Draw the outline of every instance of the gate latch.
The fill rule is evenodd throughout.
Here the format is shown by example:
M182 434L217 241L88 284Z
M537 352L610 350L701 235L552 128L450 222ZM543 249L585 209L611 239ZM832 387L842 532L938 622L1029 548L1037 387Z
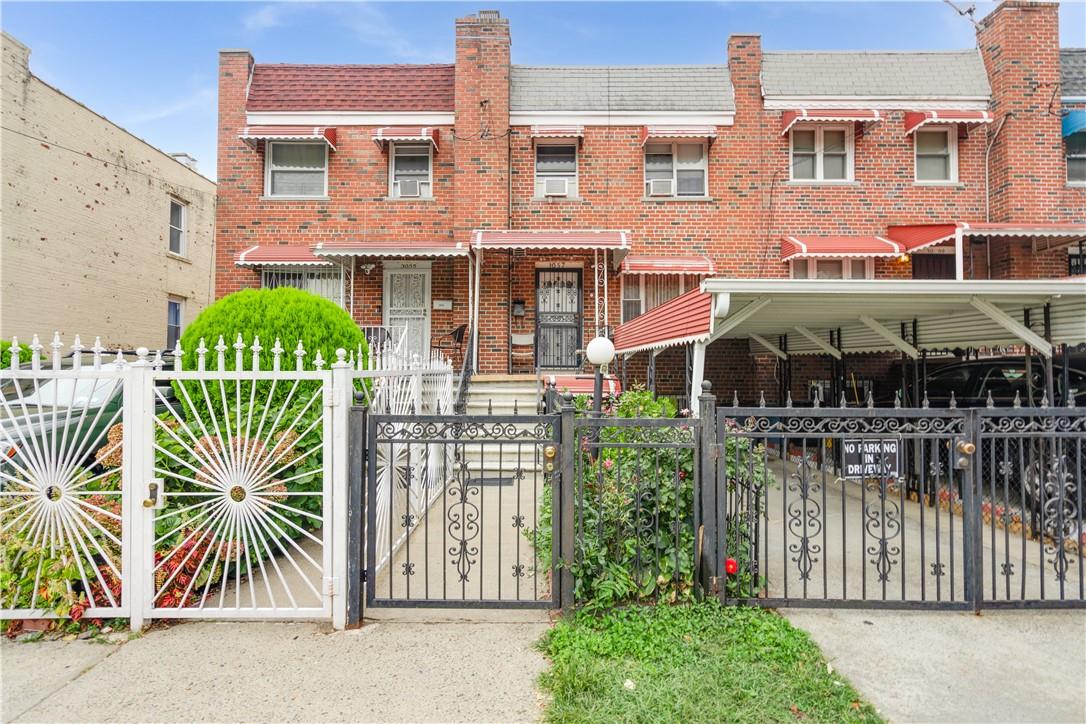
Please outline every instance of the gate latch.
M144 507L150 509L162 509L164 506L164 496L162 493L163 481L160 477L152 480L148 483L148 496L143 502Z
M958 440L956 444L956 449L959 454L955 464L958 469L964 470L970 468L970 457L975 453L976 449L975 444L966 440Z

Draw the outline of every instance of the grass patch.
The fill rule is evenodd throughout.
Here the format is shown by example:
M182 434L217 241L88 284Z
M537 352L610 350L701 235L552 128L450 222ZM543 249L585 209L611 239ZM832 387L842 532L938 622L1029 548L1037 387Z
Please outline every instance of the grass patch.
M648 606L614 610L600 617L581 613L559 622L539 643L553 665L540 682L553 697L545 718L554 722L769 721L882 721L878 715L843 678L830 671L820 651L805 632L796 629L776 613L756 608L724 608L716 600L684 606Z

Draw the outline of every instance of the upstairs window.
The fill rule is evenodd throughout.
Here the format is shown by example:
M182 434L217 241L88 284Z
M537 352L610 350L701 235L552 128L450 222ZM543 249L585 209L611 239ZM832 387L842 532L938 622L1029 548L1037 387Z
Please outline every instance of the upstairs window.
M341 271L337 269L311 269L302 267L296 268L267 268L262 271L261 279L262 287L270 289L286 287L302 290L323 297L343 307L343 280Z
M390 155L391 170L390 175L390 197L395 198L432 198L432 178L431 174L432 162L432 146L428 144L409 144L393 143Z
M187 217L187 209L184 203L175 199L170 199L169 226L169 238L168 249L170 253L181 256L185 256L187 249L186 227Z
M790 131L791 159L791 181L847 181L852 179L852 134L847 126L806 126L794 128Z
M920 183L957 182L956 143L957 137L952 128L921 130L915 133L915 180Z
M672 274L622 274L622 321L627 322L698 286L700 277L694 275Z
M265 187L267 196L274 197L301 198L327 197L327 145L323 143L269 142L266 155L267 175Z
M535 198L574 198L578 196L577 157L577 146L573 144L545 144L537 143L535 150Z
M650 198L657 197L707 197L707 156L705 143L647 143L645 147L644 163L645 175L645 196Z
M791 264L792 279L873 279L873 261L869 259L848 259L812 258L810 259L792 259Z
M1064 137L1067 168L1067 178L1069 184L1086 184L1086 131L1080 131Z

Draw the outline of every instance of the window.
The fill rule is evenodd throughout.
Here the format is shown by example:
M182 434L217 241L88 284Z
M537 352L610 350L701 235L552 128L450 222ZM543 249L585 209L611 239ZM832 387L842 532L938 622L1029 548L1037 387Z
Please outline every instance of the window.
M183 300L178 298L169 298L167 304L167 349L173 350L181 336L183 307Z
M1068 183L1077 184L1086 184L1086 131L1080 131L1064 137L1067 163L1067 177Z
M934 130L923 130L915 132L915 181L920 182L955 182L957 178L956 150L957 138L951 129L938 129Z
M335 269L279 268L281 269L263 269L262 274L262 287L272 289L280 287L289 287L309 292L327 299L343 307L343 282L341 270Z
M279 197L323 197L327 195L327 145L322 143L277 143L268 143L268 150L266 154L267 174L265 188L268 196Z
M845 126L814 126L816 127L793 128L790 133L791 141L791 179L795 181L846 181L852 178L852 137L850 129Z
M169 228L169 252L178 255L185 256L187 249L186 227L187 215L187 209L184 203L171 198L170 203Z
M390 182L390 197L395 198L430 198L432 194L431 165L431 152L432 148L430 144L397 144L392 144Z
M578 197L577 178L577 145L554 145L537 143L535 163L535 197Z
M791 261L792 278L797 279L873 279L873 261L869 259L821 259L795 259Z
M698 277L694 275L666 274L625 274L622 278L622 321L627 322L698 286Z
M707 197L707 161L706 146L701 143L650 143L645 145L645 197Z
M1079 276L1086 275L1086 253L1079 251L1069 250L1068 259L1068 276Z

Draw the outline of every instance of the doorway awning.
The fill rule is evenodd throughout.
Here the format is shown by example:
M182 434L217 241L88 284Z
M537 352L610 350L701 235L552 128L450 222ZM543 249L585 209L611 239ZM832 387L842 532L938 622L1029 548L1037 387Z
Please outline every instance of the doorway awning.
M929 111L906 112L904 117L905 135L910 135L926 125L975 125L992 123L995 119L990 112L975 110L931 110Z
M1066 246L1086 239L1086 223L1051 223L1009 222L997 223L957 221L949 223L898 225L890 225L887 230L887 237L906 246L909 253L953 239L959 234L964 237L1020 238L1032 240L1034 249L1038 248L1038 240L1044 240L1044 249Z
M622 231L592 230L549 231L545 230L533 231L517 230L475 230L472 235L471 247L475 249L527 249L610 250L625 253L629 248L628 232Z
M244 128L238 137L251 147L256 147L259 141L321 141L327 144L332 150L336 150L336 127L272 125L250 126Z
M876 257L894 257L907 252L904 245L886 238L872 235L864 236L836 235L832 236L788 236L782 238L780 259L783 263L794 258L809 258L828 257L832 258L849 257L863 258Z
M709 258L704 256L659 256L639 254L629 254L623 261L620 268L620 274L651 274L672 275L676 274L703 275L713 275L715 271L715 266Z
M308 245L256 245L238 253L235 258L236 266L259 267L284 266L330 266L333 262L316 256Z
M366 239L368 240L321 242L313 247L313 253L318 257L438 257L469 255L469 250L466 244L447 239L411 240L396 240Z
M782 114L782 125L780 135L786 135L796 123L805 122L849 122L866 123L879 121L882 117L880 111L871 109L798 109L786 111Z

